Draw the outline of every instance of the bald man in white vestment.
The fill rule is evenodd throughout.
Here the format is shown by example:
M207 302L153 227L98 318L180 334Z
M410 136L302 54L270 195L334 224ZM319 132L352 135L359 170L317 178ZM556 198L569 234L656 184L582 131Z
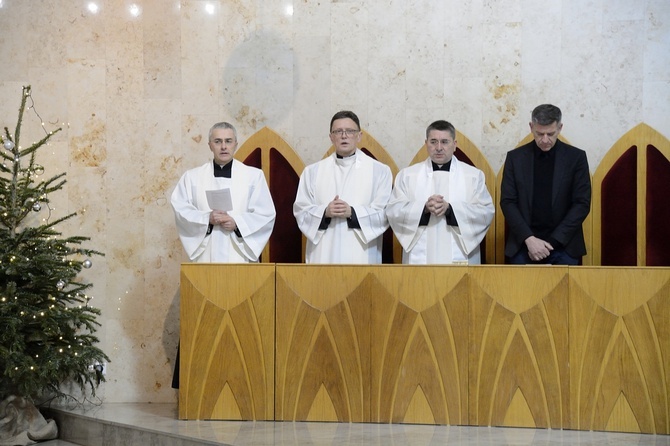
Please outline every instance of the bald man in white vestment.
M272 198L262 171L233 159L238 143L235 129L230 123L222 122L214 125L209 131L209 147L214 157L213 161L189 170L183 175L172 193L171 200L180 239L191 262L247 263L257 262L272 233L276 214ZM207 196L207 191L222 191L226 189L230 192L224 196L230 197L220 207L230 207L230 209L211 209Z
M392 175L389 167L375 160L356 147L362 136L358 117L352 111L341 111L332 116L330 128L330 138L335 147L335 153L324 159L305 168L301 176L293 209L298 226L307 239L305 256L306 263L333 264L379 264L382 260L382 236L389 226L384 211L392 190Z
M486 186L483 172L457 159L454 155L457 144L454 126L449 122L441 120L433 123L427 128L425 142L429 157L426 161L409 166L398 173L391 198L386 208L386 212L390 225L403 248L403 264L481 264L480 245L493 219L494 205Z

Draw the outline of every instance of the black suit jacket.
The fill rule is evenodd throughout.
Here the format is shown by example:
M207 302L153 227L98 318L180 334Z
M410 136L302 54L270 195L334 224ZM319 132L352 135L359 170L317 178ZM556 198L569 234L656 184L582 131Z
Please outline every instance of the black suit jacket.
M551 150L555 151L555 163L552 188L552 209L553 221L557 223L550 237L559 242L570 256L578 258L586 254L586 249L582 225L590 210L591 192L591 181L586 153L582 150L564 143L558 140ZM507 222L507 238L505 246L505 255L509 257L526 248L524 240L534 234L530 229L533 197L534 152L536 145L533 140L530 143L508 152L504 167L501 188L500 206Z

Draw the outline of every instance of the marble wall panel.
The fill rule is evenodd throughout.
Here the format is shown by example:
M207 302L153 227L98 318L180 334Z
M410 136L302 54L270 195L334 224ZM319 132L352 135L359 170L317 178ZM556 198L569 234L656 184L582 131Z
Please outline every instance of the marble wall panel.
M522 31L521 22L493 22L483 26L484 35L482 63L484 90L482 101L483 116L482 145L493 147L498 151L513 148L518 140L525 136L526 128L520 135L518 121L520 94L522 90L521 81L521 54L520 47Z
M632 49L641 47L643 40L641 36L642 22L605 21L602 25L602 31L587 38L600 50L596 52L584 50L587 45L572 36L563 38L565 44L580 46L583 49L572 52L563 51L562 58L563 103L566 110L572 112L565 115L565 123L571 125L564 130L572 143L587 150L590 165L595 166L611 146L603 143L608 141L615 142L621 135L621 129L626 127L625 122L631 122L634 116L640 116L642 101L642 75L643 65L642 54ZM588 131L596 127L600 128L599 132Z
M109 265L109 279L106 290L107 298L116 303L117 312L106 317L117 319L136 318L145 315L145 281L144 276L146 269L144 254L147 245L144 239L144 230L146 211L141 196L144 180L143 175L134 175L124 165L115 165L109 167L105 176L105 182L108 193L107 200L108 220L105 232L109 242L105 252ZM158 323L148 316L145 323Z
M368 71L367 64L370 59L367 26L369 19L367 9L362 7L356 2L334 3L331 9L330 63L331 89L331 102L335 111L342 110L352 110L360 117L362 127L367 127L371 119L367 108L371 75Z
M644 24L644 36L645 40L643 43L644 65L644 76L649 80L668 80L670 76L667 57L667 49L670 44L670 9L662 0L657 0L653 2L654 7L649 7L643 20Z
M145 98L158 98L181 99L181 31L180 27L181 21L179 3L174 1L166 7L163 3L149 2L145 4L145 16L143 28L143 43L142 47L143 53Z
M63 10L61 1L41 3L37 9L29 7L22 13L31 18L30 22L22 24L27 30L25 37L28 44L24 47L28 57L28 61L31 66L37 66L45 68L64 65L67 61L68 37L66 33L66 20ZM11 5L6 5L11 14L17 6L15 1Z
M182 262L187 260L174 228L174 216L169 201L172 190L184 170L184 157L195 158L185 153L180 143L181 131L180 102L171 100L148 100L145 105L146 125L149 130L147 137L152 146L160 148L155 157L149 160L141 199L145 207L145 213L150 217L145 219L143 228L145 244L143 251L144 277L145 283L143 291L144 309L153 330L149 340L155 347L150 350L154 356L153 367L154 383L152 388L155 395L169 391L176 353L179 334L179 267ZM207 150L204 141L199 144L197 149L204 154Z
M320 159L330 146L330 142L328 138L330 117L338 110L331 104L330 47L330 38L324 37L300 38L296 36L294 43L296 58L295 63L303 81L300 85L294 85L295 105L293 112L293 128L295 144L294 148L307 165Z
M291 34L293 25L294 2L290 0L263 0L257 2L257 16L254 24L257 27L268 28L277 31L282 29L287 36Z
M25 78L29 65L29 52L31 48L35 46L35 40L28 38L33 34L32 26L27 26L24 20L16 20L15 17L23 17L28 16L29 6L26 2L18 2L8 5L3 6L3 10L0 16L0 53L1 60L6 62L0 64L0 74L4 83L11 81L21 81ZM2 98L8 98L9 96L3 94Z
M221 89L222 95L223 115L230 116L234 121L240 132L251 135L265 126L274 127L286 119L293 107L294 83L299 76L299 71L294 68L294 54L290 41L280 34L271 32L254 32L245 41L238 43L222 68Z
M445 76L444 83L445 98L443 111L436 116L435 119L445 119L452 123L458 131L465 135L472 140L481 140L482 126L483 113L481 105L481 99L485 94L485 85L481 77L467 77L457 76L451 77ZM491 164L500 153L491 150L487 147L483 147L482 150ZM423 139L425 139L425 127L422 134Z
M560 2L550 2L545 4L540 8L529 8L525 10L525 15L521 30L521 54L520 63L522 88L519 95L519 104L518 109L512 120L513 125L518 129L517 135L522 137L529 132L528 124L533 108L542 103L552 103L561 104L563 93L561 86L560 54L559 49L562 43L562 21L563 13ZM507 143L514 145L514 140Z
M509 1L487 0L482 0L482 19L485 24L499 23L520 22L525 18L525 14L526 8L536 5L531 1L527 0L513 0Z
M219 83L220 74L218 68L221 64L219 53L219 24L217 17L207 13L205 9L206 3L199 1L194 2L183 2L181 8L181 94L183 113L188 114L211 113L217 110L220 98ZM226 41L225 45L230 45Z
M292 3L293 9L293 31L296 37L303 37L312 38L317 36L324 37L330 37L331 33L331 2L307 2L301 1Z
M414 146L420 141L416 140L414 145L402 146L407 139L405 134L406 130L397 126L397 122L405 120L406 111L404 98L407 80L404 57L390 54L388 56L378 57L368 63L370 79L367 109L373 114L371 118L377 121L375 139L387 141L386 150L399 154L395 160L399 168L406 166L413 157ZM410 131L414 129L406 129Z
M366 38L369 42L368 51L375 55L375 59L387 60L392 59L405 60L410 48L406 35L407 31L414 32L421 32L422 26L418 26L417 29L407 29L408 22L406 18L407 14L407 4L403 2L397 2L389 0L377 1L366 4L368 20L366 27ZM372 58L369 62L373 62Z
M50 37L47 41L54 41L63 45L68 59L93 58L98 58L104 55L107 41L106 36L106 27L111 11L101 11L95 12L90 9L83 8L81 3L66 1L48 3L43 5L57 9L50 12L43 11L39 16L45 19L63 21L59 29L63 34L62 39L54 39L52 33L52 26L47 27Z
M633 20L638 21L644 19L645 11L634 4L625 0L614 0L603 3L603 18L607 21L629 21Z
M152 340L148 335L152 329L140 312L136 317L129 316L124 319L111 319L106 324L106 336L109 341L106 352L112 359L107 368L107 382L100 387L104 401L149 401L158 399L154 392L156 385L154 370L156 365L153 361L153 352L158 352L163 349L158 345L154 345ZM163 358L159 360L161 364L167 359ZM161 382L161 389L165 392L164 386Z
M643 99L642 122L645 122L665 135L669 135L670 131L663 129L670 129L670 80L643 82Z
M670 125L670 63L668 55L668 48L670 48L670 9L664 0L653 0L648 3L645 13L644 21L645 25L645 39L641 50L644 55L643 106L641 121L647 123L667 136Z
M107 147L106 130L108 125L106 109L107 101L105 93L106 77L105 69L106 63L104 59L82 59L73 61L67 66L68 82L71 88L66 89L68 108L68 132L70 153L69 157L71 164L79 166L96 167L105 163L107 156Z

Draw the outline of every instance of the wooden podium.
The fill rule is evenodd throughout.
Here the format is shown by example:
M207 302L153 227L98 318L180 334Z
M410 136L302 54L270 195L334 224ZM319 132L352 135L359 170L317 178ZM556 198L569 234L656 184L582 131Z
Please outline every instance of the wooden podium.
M180 357L179 419L220 419L273 420L274 414L275 280L275 266L271 264L238 265L226 264L186 264L181 267L180 340Z
M184 264L182 268L181 299L182 379L179 397L180 419L288 420L505 426L656 433L670 434L670 268L487 266L418 266L386 265L368 266L281 264L239 265L218 264Z

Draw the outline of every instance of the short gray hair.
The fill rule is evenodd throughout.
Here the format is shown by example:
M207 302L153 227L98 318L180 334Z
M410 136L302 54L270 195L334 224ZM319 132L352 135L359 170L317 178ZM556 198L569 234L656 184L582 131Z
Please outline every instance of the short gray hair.
M221 122L214 124L209 131L208 140L211 141L213 131L216 129L229 129L233 131L235 138L236 141L237 139L237 133L235 127L231 124L227 122Z

